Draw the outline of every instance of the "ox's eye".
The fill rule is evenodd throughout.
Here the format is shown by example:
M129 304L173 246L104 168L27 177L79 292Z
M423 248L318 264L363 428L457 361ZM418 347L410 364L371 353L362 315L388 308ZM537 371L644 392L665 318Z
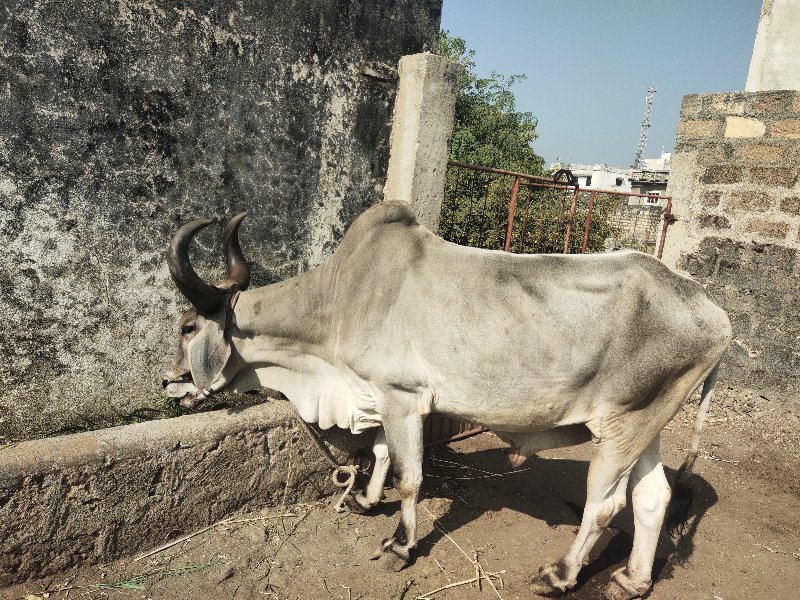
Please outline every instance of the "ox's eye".
M195 326L193 325L184 325L181 329L181 335L187 335L195 331Z

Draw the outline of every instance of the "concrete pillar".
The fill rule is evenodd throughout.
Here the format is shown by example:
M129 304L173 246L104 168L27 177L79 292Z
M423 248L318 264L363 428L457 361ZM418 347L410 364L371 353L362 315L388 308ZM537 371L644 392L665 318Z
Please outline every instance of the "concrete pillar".
M749 92L777 90L800 90L800 0L763 0L763 4L754 46L745 90Z
M438 229L448 157L448 144L453 128L454 112L459 70L458 65L439 56L427 53L403 56L399 63L399 81L394 110L387 181L384 190L384 200L402 200L412 204L420 222L434 232Z

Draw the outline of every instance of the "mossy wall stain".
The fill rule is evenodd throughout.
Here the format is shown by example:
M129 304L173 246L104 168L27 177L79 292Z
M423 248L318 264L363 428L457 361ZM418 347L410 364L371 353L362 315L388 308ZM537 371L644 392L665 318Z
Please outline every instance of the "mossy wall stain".
M395 87L362 74L367 63L395 65L401 56L433 47L439 24L442 0L321 0L302 2L203 0L87 3L76 0L12 1L0 17L0 243L5 250L0 257L0 440L25 439L86 426L102 426L135 409L160 405L160 375L171 354L176 320L184 306L170 280L163 257L169 237L180 224L201 215L223 220L242 209L251 213L241 231L242 244L253 265L254 286L281 280L317 264L332 251L348 224L364 209L382 198ZM201 233L195 248L197 269L210 280L221 277L220 232Z
M800 393L800 353L796 342L800 337L800 322L797 318L797 300L800 295L800 262L797 258L797 250L774 244L738 241L710 235L702 240L696 252L685 255L679 265L704 286L728 313L733 326L734 338L730 350L723 362L722 376L727 384L758 389L760 393L788 400L796 399Z

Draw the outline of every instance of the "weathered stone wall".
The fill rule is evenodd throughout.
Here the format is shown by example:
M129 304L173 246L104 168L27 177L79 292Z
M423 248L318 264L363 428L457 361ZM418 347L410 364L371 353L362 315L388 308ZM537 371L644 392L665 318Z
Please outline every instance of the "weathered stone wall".
M734 325L734 342L724 365L723 376L727 382L758 389L767 395L796 401L800 392L800 263L800 91L692 95L684 97L668 192L673 198L673 212L680 219L670 227L664 254L665 263L685 271L704 284L728 312Z
M160 408L159 376L170 357L174 323L183 306L168 277L164 261L165 247L176 226L201 215L223 219L242 209L251 212L241 231L243 250L253 262L255 286L282 279L320 262L333 248L353 218L382 197L395 88L391 71L401 56L432 47L439 25L441 0L316 0L303 2L203 0L86 3L78 0L9 0L0 15L0 247L0 442L107 424L142 407ZM219 231L207 231L198 236L196 266L210 280L222 275Z
M276 401L241 410L212 412L25 442L0 450L0 587L29 578L53 575L75 565L109 561L124 555L140 554L177 537L216 522L238 511L251 511L287 503L314 500L336 490L331 481L331 467L325 455L308 438L309 434L298 422L294 409L285 401ZM342 463L355 449L371 445L371 433L355 436L335 428L323 434L327 450Z

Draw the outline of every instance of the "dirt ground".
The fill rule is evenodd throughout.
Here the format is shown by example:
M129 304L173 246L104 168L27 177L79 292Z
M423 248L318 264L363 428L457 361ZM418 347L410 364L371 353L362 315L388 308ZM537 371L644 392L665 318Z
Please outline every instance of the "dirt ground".
M400 573L385 573L369 558L381 540L395 530L399 503L392 490L374 515L335 514L331 509L334 500L244 515L138 562L127 559L100 566L84 566L58 577L0 590L1 598L226 599L266 598L271 599L412 600L423 596L440 600L502 598L508 600L536 597L527 590L526 578L569 548L579 523L585 490L589 445L544 453L524 465L525 470L511 474L503 444L489 433L434 449L428 461L419 511L419 543L415 561ZM649 598L691 600L800 599L800 420L797 409L788 410L765 398L728 389L720 390L708 417L695 473L695 518L686 537L677 544L662 534L655 566L656 582ZM582 571L578 587L566 598L586 600L599 597L611 573L625 560L631 548L632 518L629 507L618 515L595 549L592 562ZM687 445L696 406L689 404L663 433L662 451L671 479ZM493 585L463 585L433 591L474 577L474 552L486 573L498 573Z

